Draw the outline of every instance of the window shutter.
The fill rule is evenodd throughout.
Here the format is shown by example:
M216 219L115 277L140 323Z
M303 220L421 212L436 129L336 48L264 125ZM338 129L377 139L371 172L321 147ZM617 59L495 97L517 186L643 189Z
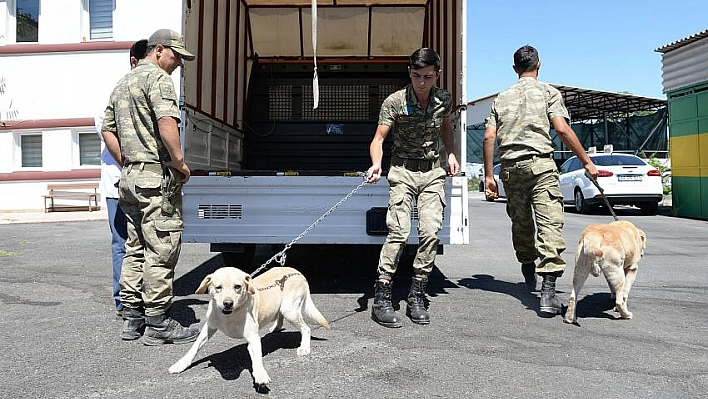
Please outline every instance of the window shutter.
M113 0L89 0L90 28L90 40L110 39L113 38Z
M32 135L20 135L21 165L23 167L42 167L42 136L38 134Z
M79 141L79 151L80 165L100 165L101 163L100 155L101 151L101 139L93 132L91 133L81 133L78 135Z

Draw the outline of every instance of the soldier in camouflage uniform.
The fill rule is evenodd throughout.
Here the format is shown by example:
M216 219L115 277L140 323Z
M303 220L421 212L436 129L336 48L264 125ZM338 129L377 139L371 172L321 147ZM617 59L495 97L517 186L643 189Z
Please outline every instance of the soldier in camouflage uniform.
M568 123L569 115L559 91L553 87L537 80L540 62L536 49L530 46L523 46L515 52L513 67L519 77L519 81L496 97L490 115L487 119L483 145L486 195L495 198L498 194L492 171L494 146L496 140L502 167L500 177L504 184L507 196L507 212L511 220L513 245L527 285L535 291L537 274L543 277L539 312L554 315L560 313L562 305L555 293L556 278L561 276L566 265L561 255L565 248L565 243L562 233L564 221L562 196L560 192L558 171L553 156L554 149L550 134L551 125L562 140L582 162L587 173L597 178L597 169L590 159Z
M433 268L439 240L437 234L442 227L442 217L445 204L444 183L447 175L453 176L459 173L459 165L454 152L454 139L449 118L452 110L452 97L450 92L436 87L435 83L440 75L441 58L433 49L421 48L410 56L408 70L412 83L389 96L382 104L377 130L370 146L372 165L367 172L368 182L375 183L379 180L382 172L383 143L389 132L393 132L393 148L390 168L387 177L390 186L388 210L386 220L389 232L380 254L372 314L372 319L383 326L395 328L402 325L391 303L392 279L411 230L411 212L414 199L418 209L418 224L419 244L413 266L414 273L407 301L407 314L414 323L429 324L430 320L425 303L425 292L429 274ZM447 154L448 172L440 166L438 142L441 137Z
M149 37L146 57L129 73L116 84L105 113L103 136L111 155L123 165L119 186L119 203L127 218L128 236L120 281L124 323L121 338L125 340L139 339L144 328L143 344L156 345L167 343L184 343L194 341L200 331L182 326L167 315L172 304L174 270L179 256L183 229L181 187L190 178L190 171L185 162L181 147L178 126L180 115L177 98L170 74L186 60L190 61L196 58L184 48L181 35L168 29L160 29Z

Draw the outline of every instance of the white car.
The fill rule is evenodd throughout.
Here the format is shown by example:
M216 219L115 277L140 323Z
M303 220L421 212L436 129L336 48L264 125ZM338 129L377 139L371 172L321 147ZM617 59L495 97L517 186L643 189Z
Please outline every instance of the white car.
M663 189L661 172L637 156L629 154L613 153L591 153L589 156L598 169L599 174L597 181L611 205L631 205L636 206L646 215L656 215L658 206L663 197ZM585 171L577 157L573 156L562 164L560 168L560 187L564 204L572 205L577 212L588 213L593 207L604 203L601 192L585 174Z
M505 198L506 196L505 190L503 184L499 177L501 169L501 164L498 164L493 167L493 174L498 190L498 198ZM482 176L479 186L479 192L485 192L484 183L484 176ZM494 198L485 195L486 200L491 202L495 200Z

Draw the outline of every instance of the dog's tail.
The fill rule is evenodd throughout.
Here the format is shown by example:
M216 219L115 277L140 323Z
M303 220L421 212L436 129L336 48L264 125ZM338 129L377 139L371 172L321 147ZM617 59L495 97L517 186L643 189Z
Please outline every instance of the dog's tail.
M576 255L576 263L581 261L592 262L592 268L590 269L593 276L598 277L601 272L599 262L603 255L602 247L603 237L601 234L594 234L590 233L583 236L581 244L578 248Z
M304 310L303 312L306 317L315 322L321 326L330 329L330 324L326 319L315 306L310 296L309 291L304 304Z

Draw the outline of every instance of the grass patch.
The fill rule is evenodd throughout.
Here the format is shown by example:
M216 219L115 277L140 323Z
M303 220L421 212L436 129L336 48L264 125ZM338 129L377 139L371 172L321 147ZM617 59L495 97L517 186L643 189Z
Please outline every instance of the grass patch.
M1 251L0 249L0 257L13 256L17 256L17 253L8 251Z

